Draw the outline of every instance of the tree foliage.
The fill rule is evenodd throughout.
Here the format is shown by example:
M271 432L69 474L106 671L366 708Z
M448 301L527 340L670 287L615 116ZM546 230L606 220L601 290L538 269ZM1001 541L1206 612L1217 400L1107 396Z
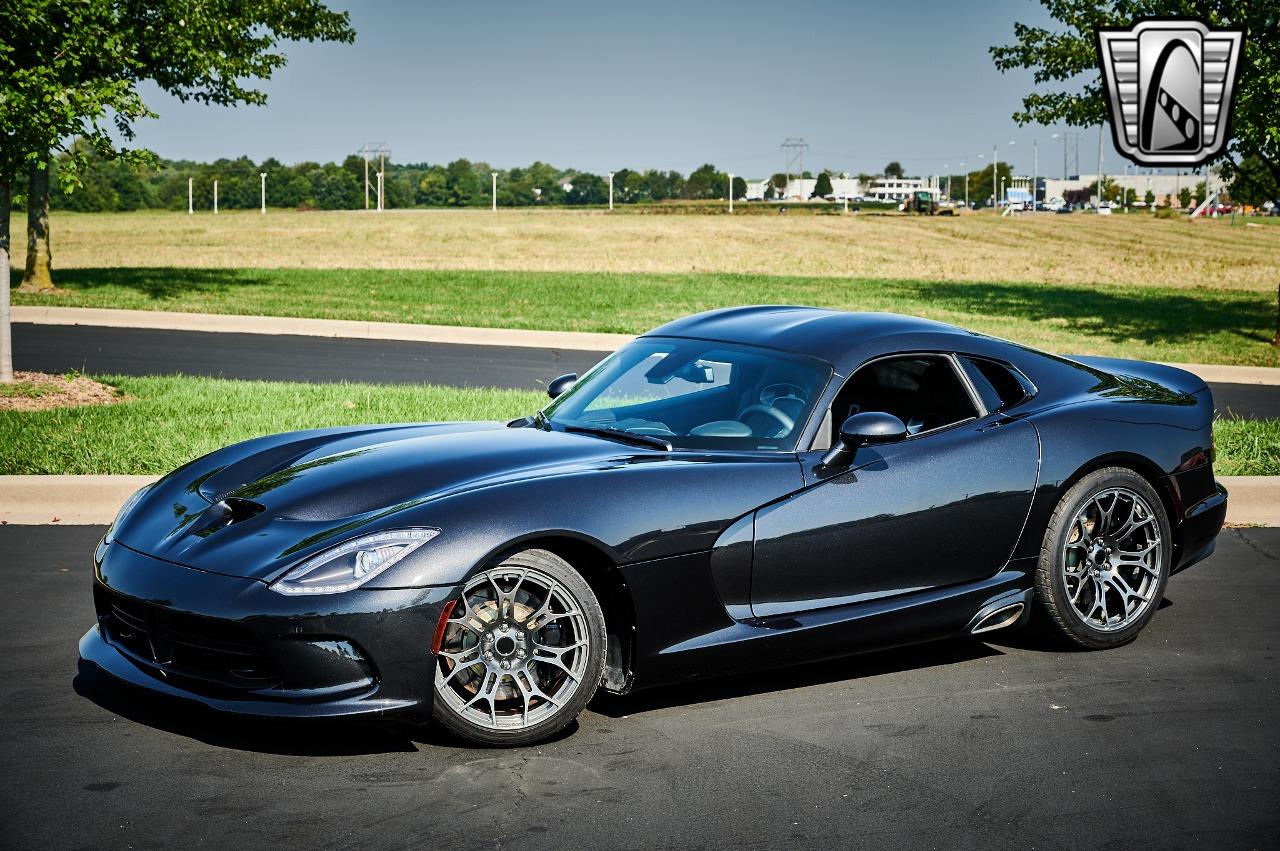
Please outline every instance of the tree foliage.
M1061 28L1043 28L1014 23L1014 43L989 49L999 70L1031 69L1037 90L1023 97L1022 108L1012 116L1020 123L1096 125L1109 120L1096 51L1094 31L1099 26L1129 26L1142 17L1170 16L1202 18L1210 27L1241 29L1246 33L1231 128L1234 137L1218 161L1226 179L1233 179L1242 161L1252 157L1280 183L1280 42L1280 4L1258 0L1218 0L1195 2L1184 0L1040 0Z
M819 175L815 182L814 189L810 197L825 198L833 195L834 192L829 172L823 171Z

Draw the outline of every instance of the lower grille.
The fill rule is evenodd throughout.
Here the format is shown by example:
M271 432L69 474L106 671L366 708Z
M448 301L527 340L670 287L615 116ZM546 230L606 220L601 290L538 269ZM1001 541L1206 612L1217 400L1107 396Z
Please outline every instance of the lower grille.
M225 688L249 690L269 688L279 685L280 675L276 665L262 644L251 634L232 623L183 613L121 595L95 584L95 602L100 624L108 640L132 656L167 673L215 684Z

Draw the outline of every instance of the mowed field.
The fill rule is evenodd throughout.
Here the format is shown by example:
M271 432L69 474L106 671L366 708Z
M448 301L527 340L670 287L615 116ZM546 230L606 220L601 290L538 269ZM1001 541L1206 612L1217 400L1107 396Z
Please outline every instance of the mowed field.
M636 333L688 312L743 303L800 303L856 310L888 310L927 316L1054 350L1179 361L1280 365L1275 346L1276 287L1280 280L1280 228L1209 221L1158 220L1146 215L1038 214L1003 219L991 214L928 218L890 215L654 216L554 210L486 210L308 213L271 210L265 217L255 212L207 213L55 214L52 224L55 279L63 291L55 296L16 296L18 304L51 304Z

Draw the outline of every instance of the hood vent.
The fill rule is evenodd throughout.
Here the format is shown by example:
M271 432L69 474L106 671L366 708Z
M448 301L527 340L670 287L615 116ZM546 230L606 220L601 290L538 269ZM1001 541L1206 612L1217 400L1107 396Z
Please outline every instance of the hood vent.
M234 497L226 497L203 511L192 533L200 537L205 537L220 529L236 524L257 515L266 509L263 505L246 499Z

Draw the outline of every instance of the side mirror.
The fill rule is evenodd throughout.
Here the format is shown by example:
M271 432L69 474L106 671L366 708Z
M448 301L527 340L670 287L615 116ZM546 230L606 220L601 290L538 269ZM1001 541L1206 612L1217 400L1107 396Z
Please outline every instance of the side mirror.
M884 412L870 411L860 413L846 419L841 426L838 441L821 458L822 465L828 467L846 465L861 445L888 443L903 439L907 434L905 425L897 416Z
M577 373L569 373L560 376L551 381L547 386L547 394L551 399L555 399L573 386L576 382L578 378Z

